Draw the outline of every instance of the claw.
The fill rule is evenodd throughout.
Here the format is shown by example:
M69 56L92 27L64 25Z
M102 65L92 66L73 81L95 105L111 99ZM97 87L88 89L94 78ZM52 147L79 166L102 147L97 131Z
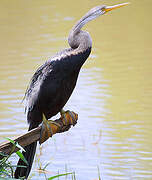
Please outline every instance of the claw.
M62 121L65 126L68 125L73 125L73 127L76 123L76 119L78 118L78 115L71 111L63 111L63 110L60 112Z
M78 115L71 111L69 111L69 113L71 117L70 119L71 123L70 124L74 126L76 123L76 121L75 121L78 117Z
M51 120L47 120L44 114L43 115L43 120L41 128L40 137L39 143L42 144L44 142L50 137L57 132L63 132L69 130L72 124L74 126L77 122L78 116L77 114L71 111L63 111L63 110L60 112L61 116L60 121L59 123L56 119L56 122Z
M43 115L43 119L42 126L40 134L40 138L39 143L41 144L46 141L49 137L52 137L53 133L53 131L51 125L52 124L54 124L60 128L60 124L55 122L51 120L47 120L44 114Z
M61 109L60 114L61 116L65 114L67 112L65 110Z

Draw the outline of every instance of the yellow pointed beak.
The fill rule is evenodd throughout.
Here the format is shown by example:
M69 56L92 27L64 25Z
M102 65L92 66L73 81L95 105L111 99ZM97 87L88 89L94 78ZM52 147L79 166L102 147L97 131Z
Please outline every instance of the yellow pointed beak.
M125 6L131 3L126 2L128 3L124 3L116 5L110 6L106 6L104 10L106 12L108 12L115 9Z

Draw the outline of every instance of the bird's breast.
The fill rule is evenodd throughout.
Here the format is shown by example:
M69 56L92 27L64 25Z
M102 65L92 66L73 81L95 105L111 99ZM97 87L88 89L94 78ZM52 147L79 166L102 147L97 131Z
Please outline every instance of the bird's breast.
M48 89L47 87L47 93L45 90L45 95L43 95L43 98L40 104L41 104L41 108L44 113L48 119L55 115L59 112L61 111L61 110L67 102L71 95L75 87L78 75L78 73L76 74L70 74L72 75L65 78L61 78L60 81L56 82L51 82L50 81L51 85ZM54 86L54 90L52 91L53 86Z

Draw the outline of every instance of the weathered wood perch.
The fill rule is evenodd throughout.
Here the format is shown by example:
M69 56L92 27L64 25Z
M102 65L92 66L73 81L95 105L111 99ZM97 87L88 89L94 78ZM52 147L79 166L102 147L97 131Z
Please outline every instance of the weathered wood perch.
M73 125L73 126L77 123L78 115L75 113L71 111L67 111L63 117L54 121L49 121L49 125L51 130L51 134L49 133L48 132L47 127L46 127L42 125L30 131L29 131L25 134L20 136L13 141L15 141L19 143L23 148L28 145L36 141L39 141L40 139L40 135L42 134L46 135L46 138L42 140L41 140L40 144L41 143L45 142L48 138L57 133L65 132L66 131L70 129L71 125ZM7 142L0 145L0 152L6 154L14 153L15 152L19 150L18 148L15 148L12 153L13 144L9 142ZM3 156L0 156L0 160L2 157Z

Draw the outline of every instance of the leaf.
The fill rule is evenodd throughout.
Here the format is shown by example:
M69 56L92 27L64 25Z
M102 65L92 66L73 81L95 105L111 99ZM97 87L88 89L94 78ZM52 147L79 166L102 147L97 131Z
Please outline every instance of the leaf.
M27 166L19 165L11 165L11 167L20 167L27 168ZM9 167L10 167L10 166L9 165Z
M11 138L4 138L13 144L16 145L16 142L15 141L10 139Z
M61 174L54 176L50 177L50 178L47 179L50 180L57 178L61 176L64 176L69 175L74 173L64 173L66 174Z
M0 152L0 156L7 157L9 155L7 155L2 152Z
M16 147L25 152L24 148L23 147L19 145L19 143L15 141L10 139L11 138L4 138L6 139L16 146Z
M19 151L17 151L16 154L24 161L27 166L28 164L28 163L23 154Z
M16 146L17 147L22 151L25 152L24 148L20 145L19 144L17 141Z

